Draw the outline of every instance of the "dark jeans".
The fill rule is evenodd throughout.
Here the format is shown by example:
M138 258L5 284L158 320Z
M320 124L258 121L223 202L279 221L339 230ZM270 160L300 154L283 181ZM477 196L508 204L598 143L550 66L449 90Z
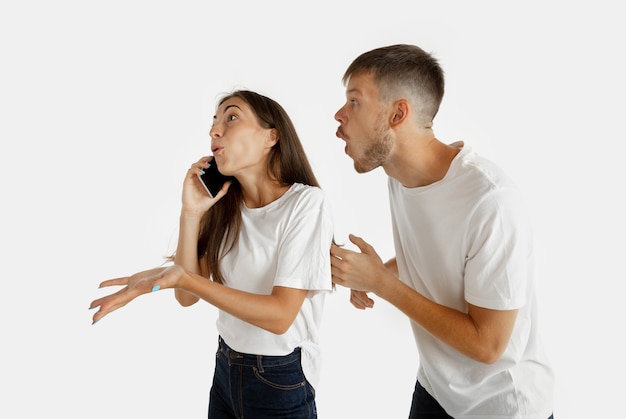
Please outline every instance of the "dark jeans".
M453 419L451 415L450 417L441 406L424 388L416 379L416 381L410 413L408 419Z
M314 390L305 378L301 365L301 351L299 347L287 356L264 356L240 353L233 350L220 338L216 358L215 371L210 395L208 419L272 419L279 418L302 419L313 419L317 418Z
M452 416L448 415L438 402L428 393L417 380L416 383L410 412L409 419L453 419ZM553 419L553 415L552 415L547 419Z

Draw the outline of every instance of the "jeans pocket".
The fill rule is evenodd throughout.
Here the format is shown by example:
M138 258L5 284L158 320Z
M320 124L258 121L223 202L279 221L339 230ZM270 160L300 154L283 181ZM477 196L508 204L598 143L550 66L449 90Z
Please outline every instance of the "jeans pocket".
M296 362L283 366L264 368L263 373L256 367L253 368L255 377L262 383L275 389L288 391L306 386L307 383L301 368L297 362Z

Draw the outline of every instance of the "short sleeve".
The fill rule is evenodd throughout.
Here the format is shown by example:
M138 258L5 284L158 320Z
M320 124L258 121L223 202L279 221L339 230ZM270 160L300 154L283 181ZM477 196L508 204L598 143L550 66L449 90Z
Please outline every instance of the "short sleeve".
M491 193L479 204L470 220L465 270L465 299L473 305L496 310L506 310L519 308L525 305L527 284L532 273L530 229L524 204L517 188L498 188Z
M294 208L288 224L280 241L278 251L278 264L274 285L302 289L321 291L330 291L332 287L332 280L330 268L330 248L333 237L333 224L332 215L327 201L323 192L318 188L309 188L306 193L301 196L298 203Z

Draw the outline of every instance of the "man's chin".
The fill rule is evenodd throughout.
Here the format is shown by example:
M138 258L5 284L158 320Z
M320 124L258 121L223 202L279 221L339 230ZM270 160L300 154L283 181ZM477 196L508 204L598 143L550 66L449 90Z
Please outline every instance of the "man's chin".
M356 172L360 174L367 173L371 171L380 166L381 165L371 165L373 164L366 165L360 162L355 161L354 164L354 168Z

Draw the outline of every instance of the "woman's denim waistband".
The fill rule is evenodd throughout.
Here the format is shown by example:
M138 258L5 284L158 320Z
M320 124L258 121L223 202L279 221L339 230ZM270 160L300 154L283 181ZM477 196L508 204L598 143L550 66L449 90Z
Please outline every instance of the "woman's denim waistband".
M219 340L219 349L222 354L226 356L230 365L255 366L261 370L266 367L278 366L300 361L301 349L299 347L289 354L284 356L277 356L257 355L238 352L229 347L220 335Z

